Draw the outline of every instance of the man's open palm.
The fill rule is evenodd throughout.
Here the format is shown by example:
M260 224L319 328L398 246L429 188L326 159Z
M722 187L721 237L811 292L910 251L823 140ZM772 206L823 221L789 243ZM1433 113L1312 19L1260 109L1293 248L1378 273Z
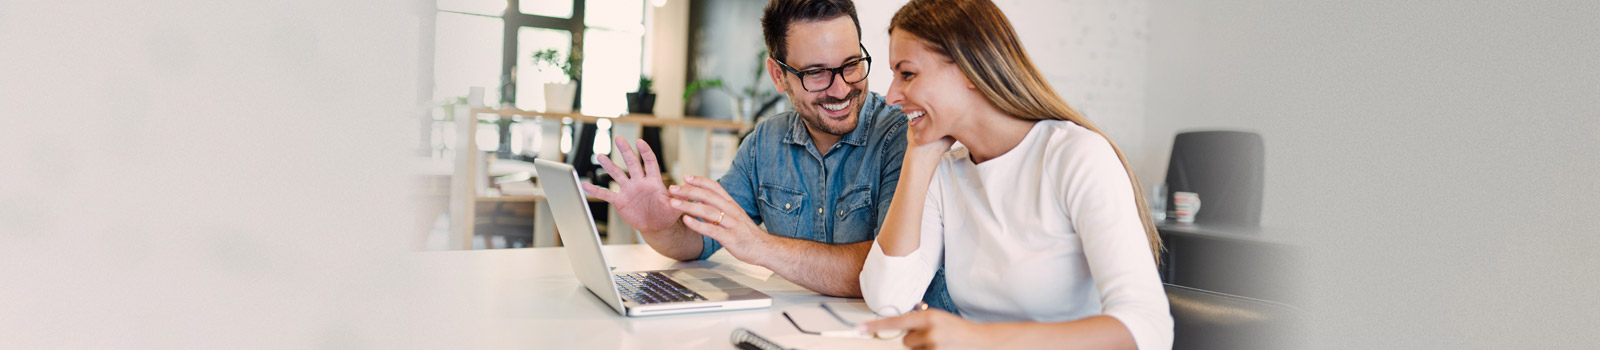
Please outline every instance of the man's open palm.
M587 183L582 184L585 191L613 205L623 220L640 231L655 232L666 230L676 225L682 213L672 208L668 203L669 197L660 174L656 156L650 147L642 140L637 141L638 155L628 144L625 139L619 136L614 139L617 151L621 153L629 171L622 171L606 157L598 157L600 165L609 173L618 184L619 193Z

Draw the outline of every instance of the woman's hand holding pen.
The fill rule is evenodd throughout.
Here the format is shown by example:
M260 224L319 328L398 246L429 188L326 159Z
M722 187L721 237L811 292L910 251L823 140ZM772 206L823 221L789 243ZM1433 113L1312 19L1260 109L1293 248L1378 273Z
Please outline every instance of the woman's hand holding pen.
M878 332L903 330L907 332L902 340L904 345L911 349L996 349L999 343L995 337L995 325L979 324L941 310L931 309L864 323L857 329L864 334L877 334Z

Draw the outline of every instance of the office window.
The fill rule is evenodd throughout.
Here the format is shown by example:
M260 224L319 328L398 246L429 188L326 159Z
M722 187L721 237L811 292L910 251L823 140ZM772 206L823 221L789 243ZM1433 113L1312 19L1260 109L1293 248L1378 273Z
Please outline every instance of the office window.
M607 9L605 16L587 16L584 20L586 25L584 46L585 58L585 92L582 103L586 114L601 116L623 115L627 113L626 93L637 91L642 67L643 26L644 0L586 0L586 8ZM611 151L611 123L602 120L598 125L593 147L596 155L609 155Z
M642 32L626 31L592 27L585 31L586 39L584 43L584 92L581 103L585 114L600 116L616 116L627 113L625 94L637 90L641 71L640 65L642 45Z
M644 1L640 0L585 0L587 9L602 9L604 15L584 17L584 25L591 27L601 27L616 30L642 31L644 7Z
M507 7L507 0L436 0L436 8L441 11L494 16L500 16Z
M566 0L547 0L543 1L533 0L525 0L520 2L519 7L519 11L525 14L561 18L568 18L572 17L573 9L573 2Z
M569 80L558 67L536 64L531 56L536 52L554 48L564 57L571 54L571 44L572 40L570 32L562 30L528 27L519 28L517 53L516 80L518 87L516 91L516 107L527 110L544 110L546 106L544 95L544 84L565 82Z
M436 15L435 49L434 56L434 86L433 101L443 101L466 95L471 86L485 87L485 105L495 106L500 99L498 88L501 66L503 21L499 18L447 12L441 12Z
M484 106L497 107L508 101L519 109L544 110L544 83L567 81L560 69L538 70L531 57L534 52L555 48L567 56L577 50L584 78L579 87L580 111L589 115L614 116L626 113L625 94L637 90L642 61L644 0L436 0L434 100L443 102L467 95L469 87L483 87L485 92ZM507 126L513 137L499 141L497 132L479 131L480 147L504 141L512 153L501 156L531 156L528 143L537 139L522 134L537 133L537 128ZM594 146L597 154L610 154L609 123L601 123ZM569 126L563 127L561 149L565 152L571 149L572 137ZM447 137L449 126L436 126L435 137ZM502 83L510 83L514 93L502 97ZM438 123L443 123L443 116L437 116ZM586 11L597 15L586 16Z

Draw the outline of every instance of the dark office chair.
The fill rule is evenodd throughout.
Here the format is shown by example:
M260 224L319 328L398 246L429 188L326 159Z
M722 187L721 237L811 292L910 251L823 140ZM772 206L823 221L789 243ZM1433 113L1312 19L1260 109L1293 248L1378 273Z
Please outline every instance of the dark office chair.
M598 130L597 125L590 123L579 123L583 126L578 129L574 138L573 152L568 155L566 162L574 167L579 174L580 178L594 178L602 168L592 160L595 155L593 146L596 141ZM660 127L647 126L642 129L640 138L646 142L657 155L657 166L663 173L669 170L665 163L666 155L662 153L663 149ZM609 183L609 173L607 175L602 181ZM600 142L614 143L614 140L608 139Z
M1174 322L1174 350L1247 349L1293 349L1300 348L1302 312L1294 307L1274 302L1237 296L1170 284L1164 284Z
M504 239L507 248L531 247L533 239L534 221L532 217L524 214L520 215L512 210L506 203L479 203L477 210L473 234L482 239L486 249L493 249L492 238L497 237Z
M567 155L566 163L572 165L580 178L593 178L597 169L601 169L593 160L594 153L593 146L598 130L596 124L577 122L573 124L575 129L573 137L572 152ZM602 140L606 142L610 142L610 140Z
M1264 141L1258 133L1231 131L1200 131L1179 133L1174 141L1166 179L1168 187L1166 195L1169 211L1172 206L1172 193L1181 191L1198 193L1201 200L1201 207L1194 219L1197 224L1259 225L1261 216L1264 160Z

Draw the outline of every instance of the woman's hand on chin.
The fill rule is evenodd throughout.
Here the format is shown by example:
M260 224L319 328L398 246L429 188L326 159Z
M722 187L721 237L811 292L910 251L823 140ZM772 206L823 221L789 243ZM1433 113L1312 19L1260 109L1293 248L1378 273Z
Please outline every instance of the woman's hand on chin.
M951 136L944 136L931 142L919 143L916 131L908 129L907 131L908 145L905 156L907 160L915 159L936 164L938 159L957 141Z

